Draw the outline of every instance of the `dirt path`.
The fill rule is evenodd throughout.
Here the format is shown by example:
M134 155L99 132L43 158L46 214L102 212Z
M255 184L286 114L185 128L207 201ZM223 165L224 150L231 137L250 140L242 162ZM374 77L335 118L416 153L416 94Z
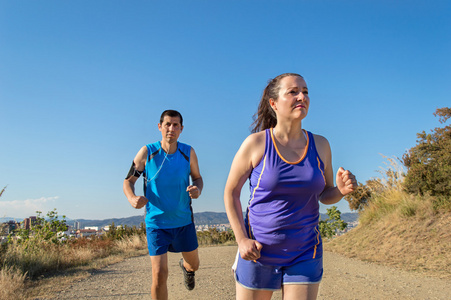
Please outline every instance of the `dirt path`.
M324 275L318 299L450 299L451 291L451 280L432 278L391 268L344 257L327 251L324 256ZM52 299L151 299L150 291L151 279L150 260L147 255L128 259L95 272L89 277L73 284ZM181 272L178 266L179 254L169 253L169 277L168 281L169 299L197 300L212 299L235 299L235 283L230 269L236 254L236 246L212 247L200 248L201 268L196 274L196 288L192 291L187 291L183 285ZM277 300L282 299L281 292L275 292L272 299Z

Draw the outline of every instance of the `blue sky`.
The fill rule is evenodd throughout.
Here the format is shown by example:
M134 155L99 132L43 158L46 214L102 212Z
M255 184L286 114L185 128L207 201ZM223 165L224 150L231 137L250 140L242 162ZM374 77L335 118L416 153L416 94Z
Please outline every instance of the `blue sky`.
M205 186L202 196L193 202L194 212L224 211L223 190L233 156L247 135L263 89L270 78L285 72L295 72L303 75L308 85L311 102L309 114L303 123L305 129L326 137L331 144L334 170L341 166L354 172L361 183L380 174L376 171L385 165L382 155L399 157L416 143L416 133L441 126L433 114L435 109L451 105L448 89L451 81L451 2L444 1L44 1L0 1L0 188L8 186L0 201L0 217L25 218L38 210L46 212L55 208L67 217L100 219L138 215L144 211L131 208L122 191L122 182L137 151L142 145L162 139L156 123L164 109L177 109L183 114L185 128L179 140L193 146L197 153ZM242 191L242 203L245 208L249 194L247 183ZM347 202L343 200L337 205L342 212L350 211ZM136 191L142 190L140 181Z

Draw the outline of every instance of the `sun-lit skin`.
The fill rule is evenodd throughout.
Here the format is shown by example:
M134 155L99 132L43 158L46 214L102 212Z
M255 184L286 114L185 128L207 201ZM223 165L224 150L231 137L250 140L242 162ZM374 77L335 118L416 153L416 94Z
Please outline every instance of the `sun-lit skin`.
M168 262L167 253L151 256L152 272L152 284L151 289L152 299L168 299L167 285L168 269ZM181 117L177 116L173 117L165 114L161 122L157 124L162 136L161 141L161 148L167 154L173 154L177 151L178 145L178 139L183 129ZM191 199L195 199L200 196L203 186L203 180L200 174L197 156L193 148L191 147L189 160L190 166L190 173L192 184L186 187L186 191ZM143 207L148 203L148 199L143 195L135 195L135 184L138 179L138 176L132 176L124 180L123 187L124 192L132 207L139 209ZM182 252L183 262L183 267L189 272L195 272L199 267L199 262L198 249L188 252ZM147 146L143 146L139 151L133 160L136 170L143 172L146 165L148 154Z
M171 154L176 151L177 147L176 143L184 127L180 123L180 118L176 117L164 116L163 122L158 124L158 128L162 135L162 146L164 150Z
M274 111L275 111L276 115L280 115L281 118L278 117L278 120L283 119L290 121L297 119L301 120L307 116L308 111L310 103L308 92L308 88L306 83L304 79L298 76L290 76L283 78L280 82L280 86L279 95L278 99L270 99L270 104Z
M300 161L306 151L308 142L303 130L302 122L308 113L310 102L307 84L303 78L294 74L280 78L278 82L271 81L266 88L259 107L264 107L267 102L275 114L276 123L271 120L275 116L263 108L260 113L268 122L262 122L264 129L271 128L274 139L274 144L283 160L290 163ZM240 198L241 189L253 170L261 161L265 153L266 137L265 129L255 132L246 138L234 157L224 191L224 201L228 217L237 241L240 255L245 260L256 260L260 258L263 246L260 242L249 237L246 230L244 223ZM325 182L324 188L318 199L321 203L329 205L336 203L345 195L353 191L356 187L357 181L351 172L340 167L335 175L336 187L334 183L334 175L332 165L331 151L329 143L323 136L313 134L316 150L324 165L323 174ZM284 299L316 299L319 284L297 285L286 284L282 287ZM237 299L270 299L273 291L257 291L245 288L236 283Z

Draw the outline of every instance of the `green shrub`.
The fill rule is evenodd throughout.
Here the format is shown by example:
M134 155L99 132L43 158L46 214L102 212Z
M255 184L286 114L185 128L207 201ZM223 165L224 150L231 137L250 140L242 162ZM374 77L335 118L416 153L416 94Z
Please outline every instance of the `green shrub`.
M436 128L428 134L424 132L417 134L417 145L408 150L403 156L403 162L407 169L404 185L406 191L412 194L418 194L422 195L429 194L441 200L450 203L451 195L451 124L442 128ZM434 115L440 117L439 121L443 124L451 117L451 108L442 108L435 111ZM449 205L444 206L449 208Z
M327 209L327 213L328 217L325 221L320 219L319 223L319 227L320 233L323 238L327 238L329 239L336 235L338 230L343 230L347 228L347 223L342 220L341 217L341 213L337 208L336 206L332 206L332 207Z
M114 222L111 222L113 223L109 226L109 230L106 233L106 237L113 240L121 240L121 239L135 235L146 235L146 229L145 225L142 221L139 228L135 226L130 227L130 226L125 225L115 226Z
M231 243L235 243L235 237L233 231L230 229L226 231L219 231L215 228L211 228L207 231L198 231L197 234L198 241L199 245L215 245Z

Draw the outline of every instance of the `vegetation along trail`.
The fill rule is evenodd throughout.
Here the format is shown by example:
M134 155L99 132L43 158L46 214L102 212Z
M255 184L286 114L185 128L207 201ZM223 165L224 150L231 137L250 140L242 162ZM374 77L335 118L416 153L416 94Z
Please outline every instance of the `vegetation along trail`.
M421 274L404 271L391 267L383 266L345 257L331 252L325 252L324 261L325 269L318 299L448 299L451 294L451 280L429 277ZM149 256L145 255L127 259L94 272L87 278L73 283L57 294L44 298L51 299L150 299L151 273ZM197 300L202 299L235 299L235 284L231 271L231 266L235 258L237 247L233 246L200 247L201 268L196 274L196 288L192 291L187 291L182 282L182 275L178 265L180 254L169 253L169 277L168 281L169 299ZM272 299L282 299L281 292L275 292Z

